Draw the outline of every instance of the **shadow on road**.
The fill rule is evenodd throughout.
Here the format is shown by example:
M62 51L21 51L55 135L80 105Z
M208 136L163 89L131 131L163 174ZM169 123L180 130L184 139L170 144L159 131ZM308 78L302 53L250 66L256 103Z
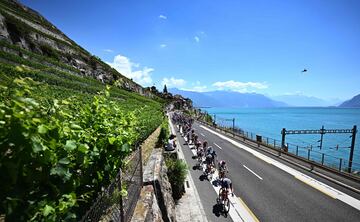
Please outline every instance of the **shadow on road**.
M208 180L208 176L203 174L202 175L201 174L199 178L200 180L201 181Z
M214 205L213 206L213 213L216 217L220 217L218 216L222 215L226 218L227 218L227 214L223 212L222 206L220 204L216 204Z

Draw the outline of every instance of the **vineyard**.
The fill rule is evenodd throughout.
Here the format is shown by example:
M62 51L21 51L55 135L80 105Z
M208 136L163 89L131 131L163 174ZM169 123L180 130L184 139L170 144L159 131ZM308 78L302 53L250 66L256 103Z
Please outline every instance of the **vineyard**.
M149 136L162 122L164 118L163 112L166 100L157 96L121 74L74 42L38 13L14 1L0 0L0 97L0 221L78 221L89 209L100 192L112 182L120 168L128 168L130 163L124 160L132 154L136 145ZM121 195L127 195L126 187L122 187Z
M150 99L114 86L106 86L100 82L88 77L82 77L63 70L66 65L58 66L53 62L51 67L40 63L41 54L27 59L8 52L0 51L0 150L1 154L0 163L0 181L0 215L6 215L6 220L13 221L22 221L26 220L41 221L78 220L89 207L101 188L109 184L119 168L124 165L123 159L130 154L135 143L144 139L161 124L163 117L163 109L164 101L160 98Z

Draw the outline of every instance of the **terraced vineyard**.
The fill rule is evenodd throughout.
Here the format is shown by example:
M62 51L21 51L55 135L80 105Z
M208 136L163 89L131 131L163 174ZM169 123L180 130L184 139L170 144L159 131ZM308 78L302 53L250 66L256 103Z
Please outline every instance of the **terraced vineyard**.
M0 167L2 184L0 184L1 212L6 214L9 219L32 220L53 220L78 218L87 208L101 187L107 185L115 175L119 167L123 164L122 159L129 154L134 144L148 135L161 123L163 116L162 111L163 103L114 87L108 87L97 81L89 78L85 78L63 71L59 71L60 67L55 66L49 67L28 59L24 59L11 53L1 52L0 75L1 94L0 98L0 146L1 158Z
M0 182L0 218L4 216L10 221L22 221L26 220L41 221L74 221L79 219L89 207L101 188L110 183L120 167L124 165L123 159L130 154L135 144L145 138L160 125L163 119L163 109L166 101L156 96L149 98L121 88L123 84L120 80L108 86L93 78L84 76L79 69L62 62L58 57L65 56L59 51L47 50L47 55L30 51L4 40L0 40ZM13 13L21 14L13 9Z

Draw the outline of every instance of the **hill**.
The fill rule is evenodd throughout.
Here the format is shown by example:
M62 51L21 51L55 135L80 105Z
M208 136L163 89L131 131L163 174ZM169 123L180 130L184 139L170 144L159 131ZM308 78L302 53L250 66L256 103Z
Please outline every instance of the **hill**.
M113 83L117 80L122 88L144 94L149 93L136 83L122 75L108 65L96 56L91 54L73 41L37 12L27 7L16 1L8 0L0 0L0 42L2 62L6 62L16 64L21 64L25 58L27 61L26 65L36 68L41 68L37 66L39 63L60 71L79 76L90 77L104 83Z
M0 200L0 217L6 221L73 221L80 220L96 198L98 193L114 179L119 169L126 164L124 160L133 150L135 145L154 131L163 121L163 109L166 101L156 89L143 87L125 77L77 44L38 13L16 1L0 0L0 172Z
M287 106L287 104L273 100L261 94L253 93L242 93L230 91L219 91L203 92L199 92L185 91L174 88L168 90L174 94L179 94L185 97L190 98L193 102L194 106L203 107L223 107L240 108L244 107L253 108L261 108L278 107L282 107Z
M339 105L339 107L350 108L354 107L355 108L359 108L360 106L360 94L359 94L355 96L351 99L346 101Z

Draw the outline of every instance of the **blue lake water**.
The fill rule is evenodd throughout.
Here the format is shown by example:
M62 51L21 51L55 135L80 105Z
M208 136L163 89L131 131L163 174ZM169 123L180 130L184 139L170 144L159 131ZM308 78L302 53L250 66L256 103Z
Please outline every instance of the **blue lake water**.
M360 109L344 108L236 108L208 108L203 110L207 111L211 115L215 114L217 123L223 125L231 126L233 122L229 120L235 117L235 125L244 130L260 135L276 139L281 141L281 129L286 128L287 130L300 129L320 129L323 125L325 129L352 129L354 125L360 126ZM286 135L286 142L304 147L308 147L312 146L312 150L322 152L330 156L326 159L333 162L337 165L339 160L335 158L331 159L331 156L343 159L343 164L347 164L349 157L351 141L350 134L325 134L323 140L323 148L319 151L319 147L320 134L310 134L308 135ZM356 138L354 157L354 168L360 169L360 133L357 133ZM313 157L320 159L321 155L319 153L318 157ZM301 152L307 152L304 148Z

